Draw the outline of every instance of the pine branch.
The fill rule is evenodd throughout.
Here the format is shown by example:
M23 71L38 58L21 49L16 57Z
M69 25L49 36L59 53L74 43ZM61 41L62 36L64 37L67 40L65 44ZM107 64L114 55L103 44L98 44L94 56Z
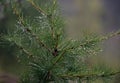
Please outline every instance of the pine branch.
M31 54L33 53L28 52L25 48L20 45L18 45L18 44L14 42L18 48L24 52L24 53L28 55L28 59L30 57L34 58L35 57Z
M66 52L70 50L69 47L69 42L68 45L62 50L61 51L62 53L58 55L55 59L56 59L53 63L52 68L59 62ZM70 41L71 40L67 41L70 42Z
M116 72L114 72L106 74L91 74L81 75L77 74L69 75L65 74L67 75L60 75L61 78L76 78L77 77L81 79L89 78L93 77L91 78L98 78L109 77L114 76L120 74L120 71Z
M48 17L51 29L51 31L53 39L55 38L55 35L54 32L55 34L54 29L53 22L54 24L53 20L54 22L53 17L53 15L52 14L49 16Z
M61 59L64 55L69 49L67 47L64 51L63 49L63 52L59 55L55 58L57 58L52 64L52 65L48 71L48 72L52 72L51 71Z
M98 40L100 41L107 40L116 36L120 35L120 30L117 31L112 33L111 33L106 36L103 37Z
M46 49L50 52L52 53L51 49L47 47L47 45L42 42L36 34L35 34L28 28L24 28L26 32L32 35L32 37L34 37L37 41L39 44L40 45ZM25 27L26 27L26 25L24 21L23 16L22 18L19 11L17 11L16 7L13 7L13 10L15 14L18 18L22 26L23 25Z
M54 39L55 35L54 33L54 29L53 22L54 24L53 20L54 21L53 17L53 13L55 9L55 6L57 1L55 0L53 2L53 6L51 10L51 14L46 13L42 8L36 5L33 1L34 0L28 0L28 1L37 11L41 13L47 17L50 23L52 36Z
M74 49L79 47L83 47L88 44L95 41L100 42L107 40L116 36L120 35L120 30L117 31L112 33L111 33L105 36L94 39L87 40L83 43L82 43L75 47L74 46L69 48L69 50L74 50Z
M102 73L101 74L97 73L92 73L84 74L84 73L80 75L79 73L67 74L65 73L72 70L74 72L78 70L79 70L80 67L82 67L82 65L75 65L79 62L77 60L81 58L82 57L78 57L79 55L81 56L85 54L89 54L89 52L92 52L88 50L95 50L96 52L97 48L96 47L98 43L118 35L120 35L120 31L118 31L114 33L112 33L106 36L94 38L89 38L83 41L78 41L72 42L72 40L67 40L67 42L66 42L65 38L62 40L62 37L61 40L64 41L65 41L64 43L62 42L61 46L57 46L60 45L59 42L60 37L62 34L63 33L59 34L57 33L57 29L58 31L60 26L62 29L61 25L59 25L61 22L61 20L56 18L58 17L55 10L56 10L56 8L57 0L52 0L53 2L49 12L41 8L44 8L39 6L38 4L37 6L33 0L27 0L39 13L40 11L40 16L46 16L45 20L46 20L47 23L49 23L49 28L51 29L50 36L46 36L47 34L43 33L46 35L44 37L38 38L40 37L30 29L28 28L26 23L22 16L21 17L19 10L18 12L17 7L13 7L14 11L14 12L17 16L19 20L20 24L26 33L33 37L34 40L35 38L35 42L32 43L39 43L40 46L46 49L46 50L38 52L38 51L33 50L30 52L37 52L36 55L40 54L40 55L36 57L38 57L38 61L35 61L35 66L37 63L37 67L30 70L28 74L31 74L30 77L26 77L32 79L32 81L36 82L36 78L40 83L41 79L44 83L45 82L49 80L53 80L56 81L56 78L55 78L51 76L57 75L57 70L59 73L58 78L68 78L69 81L69 78L82 78L80 79L94 78L107 77L115 75L120 74L120 72ZM33 57L33 55L28 51L20 44L21 45L17 44L13 39L12 43L13 41L19 49L23 51L23 52L29 56ZM61 65L64 65L64 64L59 62L62 61L62 60L65 62L65 67L60 69L60 71L55 67L61 67ZM45 38L46 39L46 43L42 42L41 38ZM60 72L64 69L66 70L63 75L60 73L64 73L62 72ZM82 52L77 54L73 53L73 52L77 52L76 53L79 51ZM35 47L36 49L36 45L37 44L33 45L33 49ZM52 45L53 47L47 47L49 46L49 42L50 42L50 46ZM81 48L89 48L84 50L82 49L81 51ZM46 28L46 26L42 25L44 27L42 28ZM77 56L73 57L75 56L71 56L75 54ZM43 22L46 22L42 20L40 20ZM43 54L45 56L40 56ZM53 56L48 56L52 54ZM72 62L73 61L74 64L71 64ZM56 65L60 63L60 66L58 65ZM43 29L44 30L46 31L46 29ZM72 61L69 60L73 59ZM72 52L69 52L71 51L72 49ZM54 55L56 57L53 57ZM40 57L41 59L41 60L39 59ZM65 59L64 60L62 59L65 58ZM28 36L27 34L26 36ZM52 38L51 36L52 34ZM80 47L80 51L79 49ZM71 63L69 63L70 61ZM71 71L70 73L72 73ZM33 77L34 75L34 79ZM26 81L25 83L27 83ZM51 38L48 38L49 37ZM46 52L47 51L49 52ZM64 56L65 54L65 57ZM76 68L73 68L74 67ZM54 70L56 71L53 71Z
M7 38L0 36L0 38L8 41L8 42L12 42L13 43L22 51L26 54L29 56L27 57L31 57L34 58L34 55L26 50L23 46L18 44L14 41L12 41L8 38Z
M47 16L47 13L41 8L34 3L33 0L27 0L30 4L42 14Z
M57 35L56 37L54 36L58 34L55 34L54 25L54 15L53 15L56 8L55 9L57 2L57 0L53 0L53 5L51 11L51 13L49 14L45 12L42 8L37 6L32 0L28 0L29 3L38 11L47 17L50 24L51 30L51 34L53 38L54 41L56 38L56 43L52 51L53 56L57 56L57 52L58 48L57 49L58 44L58 40L59 40Z
M57 58L53 64L53 67L58 63L67 51L67 49L63 51Z
M55 37L54 24L54 16L53 15L56 8L55 7L56 3L57 5L57 1L55 0L53 0L53 7L52 7L50 16L48 16L49 22L50 22L51 30L53 38L55 38Z

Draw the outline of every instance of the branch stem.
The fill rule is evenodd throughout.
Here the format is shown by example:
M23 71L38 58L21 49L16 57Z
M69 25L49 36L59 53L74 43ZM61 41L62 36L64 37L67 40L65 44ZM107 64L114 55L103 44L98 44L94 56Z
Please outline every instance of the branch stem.
M34 3L33 0L27 0L32 6L42 14L47 16L47 13L41 8Z
M72 78L77 77L82 79L86 78L97 77L98 78L103 77L107 77L116 75L120 74L120 71L116 72L114 72L107 74L92 74L80 75L79 74L73 75L60 75L60 77L65 78Z
M46 49L50 52L52 53L51 49L46 46L47 45L43 43L36 34L35 34L28 28L24 28L26 32L30 34L38 41L39 45L40 45ZM16 7L13 7L14 12L15 14L18 18L21 24L25 27L26 27L26 25L23 19L20 15L20 12L17 11ZM32 0L28 0L30 1Z

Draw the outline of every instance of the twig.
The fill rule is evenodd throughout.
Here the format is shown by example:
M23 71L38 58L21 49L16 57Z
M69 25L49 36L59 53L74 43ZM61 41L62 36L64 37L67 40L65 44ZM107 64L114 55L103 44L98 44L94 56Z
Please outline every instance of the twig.
M24 53L28 55L28 57L32 57L33 59L34 55L33 54L29 52L22 46L18 44L14 41L12 41L18 48L24 52ZM11 42L11 39L10 41L8 38L2 38L4 39L10 42Z
M69 48L69 50L70 50L74 49L78 47L82 47L91 42L96 41L100 42L106 40L107 40L113 37L120 35L120 30L118 31L117 31L113 33L106 35L108 36L99 37L101 38L91 39L89 40L84 42L84 43L81 44L76 47L74 47L74 46Z
M47 13L41 8L34 3L33 0L27 0L30 4L42 14L47 16Z
M117 31L112 33L107 35L108 36L105 36L99 39L100 41L107 40L113 37L120 35L120 30Z
M22 46L17 44L17 43L13 41L14 44L26 54L30 57L32 57L34 56L23 47ZM0 34L0 38L3 39L8 40L6 41L12 42L7 38L3 38Z
M120 71L116 72L114 72L107 74L92 74L80 75L79 74L73 75L60 75L60 77L65 78L72 78L77 77L82 79L86 78L97 77L97 78L104 77L108 77L120 74Z

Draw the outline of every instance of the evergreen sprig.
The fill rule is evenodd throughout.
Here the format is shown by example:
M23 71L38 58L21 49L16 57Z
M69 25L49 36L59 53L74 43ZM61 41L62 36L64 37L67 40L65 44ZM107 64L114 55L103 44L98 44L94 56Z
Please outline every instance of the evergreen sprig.
M25 66L24 71L21 75L20 83L67 83L71 80L75 80L79 83L82 79L86 80L99 77L101 78L106 77L112 76L120 73L120 72L112 72L109 70L103 72L109 72L107 73L102 73L103 71L101 73L101 69L92 71L92 68L89 68L88 64L85 61L86 56L91 56L96 55L100 51L99 47L99 43L103 41L118 35L120 34L120 31L115 32L110 34L109 35L100 37L101 36L90 36L86 37L83 39L79 40L69 39L65 36L64 27L64 23L63 19L60 15L59 9L57 5L57 0L50 0L46 3L44 5L42 4L36 5L35 1L31 0L25 0L29 3L40 13L39 17L35 17L35 19L29 19L27 16L26 18L21 14L19 6L14 3L12 3L13 5L13 9L15 14L18 18L18 22L16 26L16 28L11 31L10 31L9 35L0 38L4 38L13 43L18 47L19 51L17 51L18 62L19 61Z

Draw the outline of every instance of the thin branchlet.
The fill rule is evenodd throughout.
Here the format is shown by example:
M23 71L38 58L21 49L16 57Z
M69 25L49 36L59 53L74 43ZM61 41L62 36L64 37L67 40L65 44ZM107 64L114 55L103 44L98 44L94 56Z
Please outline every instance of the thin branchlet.
M6 38L0 37L1 38L8 41L13 43L22 51L29 56L27 57L30 58L34 58L34 55L28 51L21 45L17 44L14 40L12 41L8 38Z
M46 12L40 7L36 5L33 1L34 0L28 0L29 3L38 11L42 14L46 16L48 18L50 25L51 29L52 37L55 38L54 29L54 19L52 18L54 18L53 14L55 9L57 8L55 8L56 2L56 0L53 1L53 6L51 10L51 13L49 14Z
M37 11L44 15L47 15L47 13L41 8L34 3L33 0L27 0Z
M16 7L13 7L13 10L15 14L18 18L20 23L21 23L21 25L25 27L25 28L24 28L26 32L31 34L38 42L41 46L45 48L50 52L52 53L51 49L47 47L47 45L42 42L37 35L32 32L29 28L26 28L26 24L25 23L23 17L22 18L19 11L17 11Z
M19 45L16 43L15 43L19 49L23 51L24 53L28 55L28 59L30 57L34 58L35 57L31 54L33 53L28 52L25 48L20 45Z
M56 33L55 35L54 24L54 12L56 8L55 7L57 3L57 1L55 0L53 0L53 6L51 10L51 13L49 14L46 12L40 7L36 5L33 1L34 0L28 0L29 3L38 11L42 14L46 16L47 17L50 24L51 30L51 34L53 38L53 40L57 39L56 42L55 46L54 46L53 50L51 50L52 51L52 55L55 56L57 56L58 52L57 53L58 50L57 45L58 47L58 42L57 44L58 40L58 36L57 38L55 37ZM44 44L41 45L46 46ZM50 52L50 48L49 50ZM57 51L56 52L56 50L57 50Z
M80 47L83 47L88 44L95 41L97 42L101 42L109 39L117 36L120 35L120 30L117 31L104 36L90 39L85 41L85 42L82 43L77 46L73 46L67 49L69 50L73 50Z
M111 33L106 36L104 36L100 38L99 37L99 41L108 40L109 39L117 36L120 35L120 30L117 31L112 33Z
M65 78L76 78L77 77L81 79L89 78L93 77L91 78L98 78L109 77L120 74L120 71L116 71L118 72L113 72L106 74L97 74L99 73L95 74L94 73L90 74L84 74L86 75L79 74L67 75L68 74L64 75L59 75L60 77Z

